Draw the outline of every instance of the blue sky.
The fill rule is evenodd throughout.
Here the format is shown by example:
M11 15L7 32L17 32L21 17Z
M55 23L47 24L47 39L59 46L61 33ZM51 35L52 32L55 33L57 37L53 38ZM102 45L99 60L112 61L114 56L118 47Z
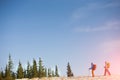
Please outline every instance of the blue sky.
M70 62L71 66L72 69L75 76L84 75L88 75L88 68L90 67L90 63L93 62L98 65L97 66L96 75L102 75L104 70L103 68L104 64L105 59L106 60L111 62L111 67L110 69L112 74L119 74L120 70L119 68L120 66L118 61L120 61L120 5L120 1L118 0L10 0L12 1L7 0L3 0L1 1L0 2L0 56L0 67L4 68L7 62L9 53L10 53L14 62L14 71L17 68L19 60L21 61L24 68L26 68L27 61L30 61L32 65L32 61L34 57L38 62L38 60L40 56L43 60L44 65L48 68L50 67L52 68L56 65L58 65L59 71L62 76L66 75L66 70L67 62Z

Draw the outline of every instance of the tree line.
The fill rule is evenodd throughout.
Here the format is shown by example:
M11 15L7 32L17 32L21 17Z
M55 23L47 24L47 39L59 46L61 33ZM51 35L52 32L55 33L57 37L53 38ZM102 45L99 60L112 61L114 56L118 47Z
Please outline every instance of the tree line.
M57 65L55 66L55 70L53 70L50 68L46 68L43 64L43 62L41 58L39 58L38 65L35 59L33 59L33 64L31 65L28 61L27 63L27 67L28 68L24 69L21 62L19 61L17 70L15 73L13 70L13 62L11 58L11 55L9 54L8 64L7 62L6 66L4 70L0 70L0 80L12 80L26 78L30 78L28 79L39 77L37 78L48 77L59 77L60 75L59 74ZM67 68L67 75L68 77L72 77L73 75L69 62L68 61Z

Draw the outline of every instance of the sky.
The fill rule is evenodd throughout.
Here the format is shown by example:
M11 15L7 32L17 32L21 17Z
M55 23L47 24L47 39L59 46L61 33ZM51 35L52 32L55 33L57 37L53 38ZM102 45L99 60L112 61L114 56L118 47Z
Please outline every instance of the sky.
M0 0L0 67L3 71L7 63L9 54L11 54L12 59L14 64L14 71L17 69L18 63L20 60L24 69L26 66L28 61L32 64L33 58L37 60L38 62L40 56L43 61L43 64L45 67L54 69L55 65L57 65L59 69L59 72L61 76L66 76L66 67L68 62L70 63L71 67L72 70L75 76L77 76L86 75L86 76L90 75L88 68L90 67L91 62L95 63L97 66L97 68L95 72L96 75L103 75L104 69L104 62L107 61L111 63L110 70L111 74L120 74L120 63L119 65L120 57L120 1L118 0Z

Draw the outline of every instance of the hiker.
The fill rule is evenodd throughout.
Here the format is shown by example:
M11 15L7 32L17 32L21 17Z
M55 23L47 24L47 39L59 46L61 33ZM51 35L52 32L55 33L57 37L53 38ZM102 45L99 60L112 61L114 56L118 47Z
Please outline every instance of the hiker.
M96 76L94 74L94 72L96 69L96 64L91 63L91 67L88 69L91 70L92 76L92 77Z
M105 77L107 72L109 76L110 74L111 76L111 74L109 70L110 66L110 63L105 61L104 71L104 75Z

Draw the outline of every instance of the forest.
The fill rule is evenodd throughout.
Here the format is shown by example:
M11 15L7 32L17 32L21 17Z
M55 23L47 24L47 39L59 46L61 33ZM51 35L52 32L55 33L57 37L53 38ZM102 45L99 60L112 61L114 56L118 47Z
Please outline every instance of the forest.
M35 78L50 77L60 77L58 69L58 67L59 66L55 65L55 69L53 70L50 68L46 68L43 64L43 62L41 58L40 57L38 63L33 57L33 61L32 66L29 62L28 60L27 65L27 67L25 68L23 67L21 62L19 61L17 69L17 71L13 71L14 64L12 60L11 56L9 53L8 61L5 68L2 70L0 70L0 80L12 80L26 78L30 78L28 79ZM72 77L74 76L70 66L70 65L69 61L66 67L66 73L67 77Z

